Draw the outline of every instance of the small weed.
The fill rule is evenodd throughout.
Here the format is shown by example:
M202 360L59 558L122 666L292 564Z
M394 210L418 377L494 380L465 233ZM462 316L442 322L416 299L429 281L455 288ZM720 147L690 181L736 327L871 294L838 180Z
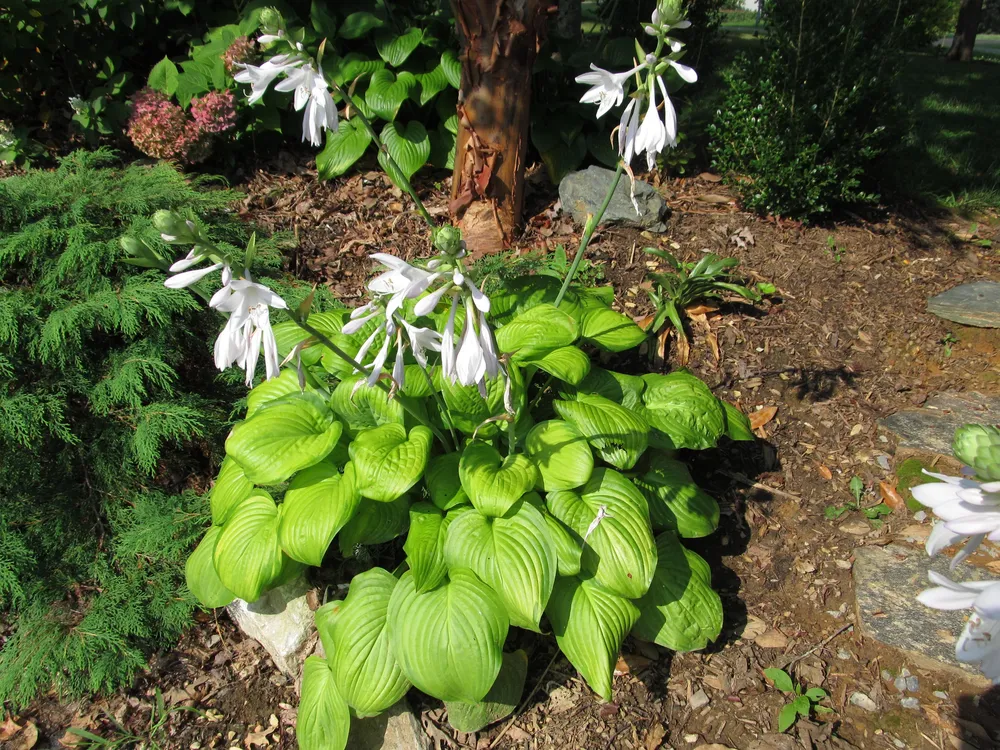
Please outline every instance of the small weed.
M875 528L879 528L883 522L880 518L890 515L892 510L889 506L882 502L870 507L862 507L862 501L865 491L864 482L859 476L853 476L849 485L850 491L853 497L853 501L840 505L827 505L824 510L824 516L829 520L836 520L850 511L859 511L870 521Z
M155 690L155 702L152 707L148 724L143 731L135 733L108 713L104 715L112 725L117 736L106 738L80 728L70 728L66 731L79 739L74 742L73 747L83 750L122 750L133 747L159 750L168 746L161 745L158 737L164 730L171 715L183 711L190 711L203 716L204 712L192 707L184 706L166 707L160 689Z
M834 235L828 235L826 240L828 247L827 252L830 253L835 263L840 263L843 258L843 252L842 248L838 247L833 236Z
M795 724L799 717L808 718L814 712L818 714L834 712L829 708L819 704L828 697L828 693L820 687L814 687L804 690L803 685L795 683L787 672L781 669L773 668L766 668L763 673L778 689L792 698L780 711L777 718L779 732L785 732Z
M474 264L475 273L481 278L485 278L484 291L488 294L501 286L504 280L520 276L535 274L552 276L563 280L573 260L568 258L565 246L560 245L550 252L540 249L518 255L509 252L485 255ZM604 278L603 269L584 258L581 262L574 283L584 286L594 286Z
M952 345L960 342L951 332L947 332L941 341L944 348L944 356L949 359L952 355Z

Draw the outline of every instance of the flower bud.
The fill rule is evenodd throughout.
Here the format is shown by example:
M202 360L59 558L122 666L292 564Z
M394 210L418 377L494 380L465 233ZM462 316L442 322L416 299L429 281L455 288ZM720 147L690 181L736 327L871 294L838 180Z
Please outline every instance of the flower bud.
M683 12L681 0L659 0L656 11L654 13L654 20L658 15L658 20L653 21L654 25L658 23L669 27L673 27L683 19Z
M153 226L161 233L161 237L167 242L173 244L196 244L199 240L199 233L197 225L185 219L176 213L168 210L158 210L153 217Z
M462 237L461 230L451 225L447 225L438 229L435 233L433 243L435 248L440 252L446 255L456 256L462 251Z
M276 7L265 7L260 14L260 28L261 32L268 35L281 34L285 29L285 22L281 14Z
M987 425L969 424L961 427L955 433L952 446L955 456L961 461L976 471L978 477L986 481L1000 481L1000 429Z

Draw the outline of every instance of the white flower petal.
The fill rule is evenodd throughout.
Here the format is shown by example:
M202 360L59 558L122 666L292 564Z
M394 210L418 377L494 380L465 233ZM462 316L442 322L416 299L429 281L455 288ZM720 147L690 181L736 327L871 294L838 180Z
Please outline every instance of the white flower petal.
M482 312L489 312L490 308L490 301L486 295L478 288L474 285L470 279L465 279L466 285L470 291L472 296L472 300L476 308Z
M682 79L688 83L695 83L698 79L697 72L692 68L676 61L670 60L669 63L677 72Z
M417 317L421 317L430 313L436 308L442 297L452 289L452 285L446 284L433 292L417 301L414 306L414 313Z
M977 593L963 590L959 591L944 586L924 590L917 595L917 600L924 605L935 609L946 610L958 610L970 608L977 597Z
M946 521L947 527L953 532L965 535L982 534L990 533L1000 528L1000 512L981 512Z
M186 288L196 283L206 276L223 267L223 263L216 263L209 267L179 273L167 279L164 284L167 288L176 289Z

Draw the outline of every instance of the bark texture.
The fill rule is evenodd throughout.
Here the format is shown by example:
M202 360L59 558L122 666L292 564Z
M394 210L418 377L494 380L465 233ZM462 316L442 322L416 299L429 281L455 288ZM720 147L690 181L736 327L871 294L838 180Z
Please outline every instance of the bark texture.
M500 251L521 228L524 186L524 165L529 135L532 68L544 30L545 0L451 0L461 43L462 78L458 104L458 135L450 206L452 215L460 223L471 253L478 254Z
M958 17L956 31L952 44L947 54L947 59L955 61L972 62L975 42L982 13L983 0L962 0Z

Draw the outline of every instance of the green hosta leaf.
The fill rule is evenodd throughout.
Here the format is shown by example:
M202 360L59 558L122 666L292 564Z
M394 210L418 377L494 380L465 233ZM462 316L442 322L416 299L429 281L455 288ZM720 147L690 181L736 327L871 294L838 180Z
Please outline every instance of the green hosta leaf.
M764 669L765 676L773 682L775 687L783 692L794 693L794 684L788 673L782 669L772 667Z
M233 459L227 456L223 461L218 477L210 493L210 503L213 524L222 526L227 521L236 507L254 492L254 484L247 479L241 466Z
M490 445L480 442L473 442L466 445L459 464L459 474L462 486L474 507L487 516L504 516L520 498L534 487L537 477L537 471L533 463L524 454L515 454L502 458L499 452Z
M719 399L719 402L723 408L725 419L725 434L731 439L735 441L752 441L756 439L748 418L744 413L734 406L723 400Z
M342 426L322 399L313 393L298 393L279 398L262 405L252 417L236 425L226 441L226 450L243 468L247 478L258 484L278 484L288 479L293 473L316 463L330 453L340 437Z
M270 495L259 490L243 501L234 511L219 535L213 553L213 561L221 583L240 598L248 602L254 602L281 575L286 559L278 543L277 534L279 511Z
M720 596L711 588L711 574L709 566L699 555L684 548L673 532L664 532L656 538L657 566L649 591L637 603L642 614L634 629L634 635L678 652L701 649L716 639L721 632L723 613Z
M540 632L539 622L552 589L557 570L557 554L542 513L532 503L520 502L503 517L489 518L473 508L455 512L445 544L444 555L449 568L468 567L501 595L512 625Z
M316 156L317 171L321 179L328 180L343 174L357 162L365 152L371 142L371 136L357 117L350 119L339 119L337 131L327 131L325 146Z
M386 392L381 387L367 387L365 375L356 375L344 379L337 385L330 400L330 406L347 427L348 434L353 436L364 430L387 424L404 424L404 410L398 399L390 400Z
M429 132L431 144L431 153L428 161L433 166L445 169L453 169L457 141L456 136L446 128L440 127Z
M503 326L509 324L517 315L541 304L554 304L561 286L560 280L547 275L535 275L533 276L520 276L505 282L503 290L491 295L491 319L497 325ZM560 310L568 314L578 322L582 312L579 297L571 288L558 306Z
M557 573L561 576L574 576L579 574L581 567L582 549L580 537L568 529L564 524L550 514L538 492L531 492L525 496L524 501L533 505L541 512L546 522L550 537L555 547L557 559Z
M291 394L300 394L304 390L300 387L297 372L293 369L283 369L278 377L263 381L253 388L247 396L247 418L249 418L265 404ZM316 390L307 384L305 391L314 392Z
M442 397L456 428L469 435L474 433L483 438L490 438L496 435L500 428L494 423L483 424L485 420L493 416L504 413L504 394L506 387L506 378L502 375L486 381L487 398L483 399L476 386L464 386L452 383L437 372L435 381L440 384ZM512 364L508 369L511 379L512 400L515 411L519 410L525 402L525 392L519 369Z
M568 422L560 420L550 420L535 425L528 433L525 439L525 452L538 469L539 477L538 487L546 491L572 489L581 486L590 478L594 465L593 455L585 437L578 429Z
M449 84L455 89L459 89L461 85L461 64L453 50L446 50L441 57L441 65L447 78Z
M448 581L432 591L417 593L412 572L405 573L397 584L389 603L388 620L390 647L405 675L420 690L441 700L452 701L479 702L486 696L499 673L502 661L502 649L509 627L508 617L499 595L468 569L450 570Z
M327 640L332 643L333 652L327 654L328 663L342 695L360 718L377 714L393 705L405 695L410 685L390 650L387 629L387 614L391 596L398 580L389 572L380 568L374 568L353 577L348 596L324 618L324 626L328 631Z
M407 531L409 520L409 510L411 503L409 496L404 495L391 502L384 502L362 499L353 517L341 530L337 537L339 548L344 557L352 557L359 547L383 544L398 537Z
M645 496L649 504L650 516L654 531L669 530L684 538L698 538L710 535L718 526L720 511L716 500L700 489L691 477L686 465L681 462L656 454L650 459L650 468L642 477L634 480L636 485Z
M512 714L522 696L526 675L528 662L526 653L521 649L511 653L504 653L502 667L496 680L483 700L477 703L466 703L458 701L447 702L448 720L452 727L461 732L477 732L489 725L501 720Z
M338 36L344 39L357 39L367 34L375 28L383 27L384 23L378 16L368 12L361 11L349 14L344 20L338 31Z
M296 726L296 739L301 750L345 750L350 729L350 714L348 705L338 689L331 670L325 660L317 656L309 656L304 662L300 702Z
M186 582L189 590L204 607L211 608L226 606L236 597L220 580L213 563L213 555L216 542L222 530L220 526L211 526L187 561L185 567Z
M560 577L556 582L546 611L548 615L558 646L595 692L606 700L611 701L613 672L622 641L632 628L639 616L639 610L631 601L604 590L591 579L583 580L576 577Z
M367 105L381 118L391 122L395 117L402 103L409 97L411 92L418 84L416 77L407 71L401 71L398 76L390 71L382 69L372 74L368 89L365 98Z
M331 461L323 461L296 474L290 482L284 499L278 530L278 540L281 547L290 558L315 567L321 565L325 554L334 537L354 515L361 500L356 485L354 466L348 462L342 475Z
M179 81L179 72L177 66L165 56L164 58L151 69L147 82L148 86L169 96L171 96L176 92Z
M590 359L585 353L575 346L565 346L551 351L541 356L528 359L518 359L522 364L535 366L561 380L575 385L582 381L589 371L591 366Z
M413 27L407 29L401 34L396 34L393 30L382 27L375 34L375 45L379 55L385 62L394 67L398 67L403 64L410 55L419 45L423 37L423 31Z
M587 310L584 314L580 330L581 337L599 347L608 351L619 352L634 348L643 342L647 336L642 329L627 317L611 309L595 307Z
M578 133L567 141L559 137L557 133L545 132L548 126L536 123L532 125L531 132L532 142L538 150L546 167L549 176L554 184L558 184L566 175L579 167L587 156L587 139L582 133Z
M447 511L457 506L469 503L469 499L461 485L459 474L460 453L455 452L431 458L424 477L432 501L441 511Z
M416 503L409 510L410 525L406 542L403 547L409 568L413 573L416 589L420 593L432 590L444 581L448 570L444 556L444 545L452 515L445 516L439 509L428 503Z
M547 493L546 502L549 512L584 540L581 569L610 591L631 599L641 597L650 586L656 565L656 547L650 530L647 501L640 491L626 478L617 472L602 468L594 471L590 480L578 491L558 491Z
M423 107L442 91L446 89L449 85L448 78L444 70L443 66L440 64L431 70L424 73L415 74L420 86L420 91L418 100L418 104Z
M572 344L577 338L578 330L575 320L568 314L548 303L543 303L522 312L495 332L497 347L501 352L516 353L522 358L540 357L551 350Z
M648 386L642 397L647 408L644 415L651 426L665 434L676 448L687 448L701 450L714 447L726 428L726 415L719 401L702 381L689 373L678 371L667 375L646 375L642 377Z
M419 121L413 121L403 127L398 123L390 122L385 125L381 132L381 139L392 158L408 179L418 170L427 163L431 153L431 141L425 128ZM379 152L378 156L379 162L392 178L392 166L383 152Z
M357 473L359 489L363 497L383 502L390 502L403 495L419 481L427 464L433 437L429 429L422 426L413 427L408 437L405 428L398 424L386 424L360 433L350 445L349 452Z
M632 410L643 405L641 396L645 388L645 384L642 378L615 372L593 366L587 376L573 389L566 389L566 398L571 399L575 398L576 393L582 393L601 396Z
M336 60L332 67L324 60L324 66L338 85L349 85L357 79L370 75L379 70L384 69L385 65L383 61L377 59L373 60L355 52L351 52Z
M646 449L649 426L641 416L602 396L579 393L574 401L555 400L552 405L559 416L576 427L587 439L604 461L622 469L629 469L633 467Z

